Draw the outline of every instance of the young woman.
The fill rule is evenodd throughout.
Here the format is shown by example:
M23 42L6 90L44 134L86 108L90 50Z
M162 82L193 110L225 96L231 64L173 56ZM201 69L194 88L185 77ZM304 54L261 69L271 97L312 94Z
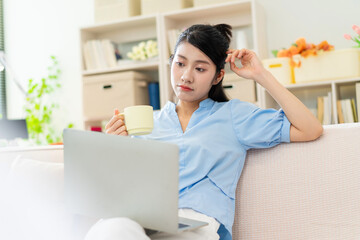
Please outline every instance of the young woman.
M179 202L180 214L205 219L210 223L209 227L176 236L182 239L226 239L231 239L232 228L235 210L235 194L236 186L244 164L247 150L251 148L266 148L274 146L282 142L309 141L316 139L321 135L323 130L322 126L309 110L292 94L285 88L263 67L261 62L254 52L246 49L229 49L231 35L231 26L224 24L217 25L192 25L180 35L175 48L175 54L170 58L171 68L171 81L173 89L179 101L176 103L168 102L161 111L154 114L154 131L147 138L176 143L180 147L179 180ZM242 78L252 79L265 88L281 107L281 110L267 109L261 109L252 104L234 99L228 100L222 87L222 81L225 74L224 67L225 63L229 63L232 71ZM115 114L106 127L107 134L128 135L122 117L117 116L119 112L115 109ZM234 63L238 58L241 62L241 68Z

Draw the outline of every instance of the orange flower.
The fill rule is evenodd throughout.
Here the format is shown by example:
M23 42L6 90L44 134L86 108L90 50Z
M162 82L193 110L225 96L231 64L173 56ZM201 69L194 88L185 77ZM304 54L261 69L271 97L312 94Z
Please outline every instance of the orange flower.
M277 57L291 57L291 55L289 51L290 50L284 49L279 51L278 50Z
M289 50L292 56L300 53L299 52L299 51L297 47L293 45L289 48Z
M305 38L300 38L296 40L295 43L297 46L298 52L300 53L306 49L306 42Z
M319 50L330 51L328 50L333 50L334 48L334 46L330 45L326 40L324 41L323 41L319 44L318 44L316 48Z
M295 41L295 44L291 46L287 49L285 49L278 51L277 56L278 57L289 57L292 65L295 66L299 67L301 65L300 61L297 65L292 59L292 56L299 54L303 57L307 57L312 55L316 56L319 50L328 51L333 50L334 46L329 44L326 40L321 42L320 44L316 45L312 43L306 43L306 42L305 38L300 38Z

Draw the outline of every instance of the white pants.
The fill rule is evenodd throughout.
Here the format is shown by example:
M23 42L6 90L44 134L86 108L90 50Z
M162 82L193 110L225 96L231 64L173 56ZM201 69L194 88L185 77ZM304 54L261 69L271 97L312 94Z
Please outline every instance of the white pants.
M163 239L180 240L190 239L194 240L198 239L205 240L220 240L217 232L220 226L220 224L213 218L197 212L191 209L179 209L179 216L196 220L207 222L209 223L209 225L193 230L187 231L177 234L157 233L148 237L145 233L144 229L137 223L127 218L114 218L102 220L98 221L95 225L91 227L84 240L120 240L124 239L129 240L150 240L150 237L153 240Z

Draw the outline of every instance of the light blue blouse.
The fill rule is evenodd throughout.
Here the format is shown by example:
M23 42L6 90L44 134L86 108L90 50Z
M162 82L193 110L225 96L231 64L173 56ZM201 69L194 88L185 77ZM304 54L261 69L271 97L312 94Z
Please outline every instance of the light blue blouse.
M179 208L190 208L206 215L211 216L218 220L227 230L231 235L235 211L235 193L237 184L244 165L247 150L251 148L268 148L283 142L290 142L290 123L282 110L267 109L263 110L250 103L234 100L227 102L216 102L208 98L202 101L198 109L193 113L185 131L183 133L176 111L176 105L169 101L162 110L154 113L154 126L153 133L144 137L178 144L180 151L179 162Z

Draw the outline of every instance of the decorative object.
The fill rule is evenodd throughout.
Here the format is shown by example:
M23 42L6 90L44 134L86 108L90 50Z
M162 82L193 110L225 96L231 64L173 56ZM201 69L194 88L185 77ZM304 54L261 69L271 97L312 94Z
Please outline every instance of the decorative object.
M140 15L140 0L110 0L112 1L106 0L108 1L100 0L95 0L94 5L94 15L95 21L96 23L113 21L134 16L139 15Z
M352 36L348 34L344 34L344 38L348 40L351 40L357 43L358 45L353 47L358 48L360 48L360 27L356 25L354 25L353 24L352 29L356 32L357 36L351 37Z
M138 45L133 47L131 52L127 53L127 55L130 59L135 60L139 60L143 61L156 56L158 55L157 41L152 40L148 40L148 41L145 42L145 41L140 42Z
M170 1L166 0L141 0L141 13L142 15L146 15L160 13L179 10L181 9L188 8L193 6L193 0L174 0Z
M305 57L299 54L289 57L282 57L267 59L263 60L264 67L272 73L282 84L287 85L294 83L301 83L315 81L319 81L339 79L351 79L360 77L360 49L339 49L341 50L327 51L318 51L315 56L312 54Z
M295 71L300 69L303 60L309 56L316 56L324 52L334 50L334 46L329 44L326 40L316 45L312 43L307 43L305 38L298 38L288 49L276 50L271 51L277 58L281 59L281 63L276 59L267 59L263 61L266 68L270 71L275 70L274 75L282 78L279 81L285 84L290 83L295 83L295 77L297 82L301 77L297 78L295 76ZM312 79L311 75L310 77L306 76L307 82L308 78ZM285 60L289 58L289 61ZM285 69L286 73L283 71ZM302 72L302 69L299 71Z

